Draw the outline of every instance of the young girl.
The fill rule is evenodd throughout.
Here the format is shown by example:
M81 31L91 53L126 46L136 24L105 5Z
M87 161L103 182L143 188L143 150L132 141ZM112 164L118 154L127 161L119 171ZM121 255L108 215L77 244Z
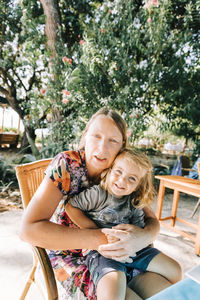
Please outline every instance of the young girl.
M130 224L144 228L145 224L144 214L142 208L150 205L153 200L152 167L150 162L146 155L138 151L129 149L123 149L117 156L110 168L103 172L101 177L102 179L100 185L96 185L91 188L84 191L70 199L65 208L72 221L81 228L91 228L106 227L111 228L116 225L121 223ZM172 283L181 279L181 269L178 263L165 255L155 248L148 246L138 252L126 262L123 262L103 257L96 251L91 251L87 254L86 263L89 269L95 285L97 293L97 298L102 300L107 299L112 300L133 299L133 295L131 290L127 286L126 280L129 281L135 268L144 272L148 271L157 273L163 276ZM108 242L113 242L109 235L107 235Z

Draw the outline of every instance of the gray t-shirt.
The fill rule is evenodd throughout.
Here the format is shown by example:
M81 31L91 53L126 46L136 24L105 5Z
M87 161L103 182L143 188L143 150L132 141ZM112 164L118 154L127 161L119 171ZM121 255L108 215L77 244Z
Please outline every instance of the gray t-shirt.
M125 196L121 198L118 198L110 194L106 191L99 185L96 185L70 198L69 203L74 207L81 209L89 218L93 220L98 227L103 228L110 228L113 226L120 224L132 224L138 226L142 228L145 226L144 217L144 213L142 209L136 208L132 205L132 197L128 196Z

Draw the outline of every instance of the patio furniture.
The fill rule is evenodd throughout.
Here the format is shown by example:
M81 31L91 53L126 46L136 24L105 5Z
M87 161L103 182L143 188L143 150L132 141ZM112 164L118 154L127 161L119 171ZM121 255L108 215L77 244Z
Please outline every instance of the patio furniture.
M195 214L197 210L200 206L200 198L199 198L197 203L191 215L192 218ZM199 179L200 181L200 160L198 163L197 161L197 166Z
M40 184L44 176L44 172L48 165L51 161L51 159L45 159L34 162L16 166L16 173L19 184L23 205L25 210L35 192ZM38 247L32 247L33 251L33 265L32 269L25 286L22 294L19 300L24 300L32 283L36 283L37 285L35 273L39 263L41 268L46 288L47 300L58 300L58 295L57 286L52 267L48 256L45 249ZM42 295L44 299L44 295L42 294Z
M6 108L8 107L7 102L4 102L5 99L4 98L0 97L1 98L0 101L0 107L2 107L2 115L0 119L2 120L0 126L1 124L0 133L0 147L4 146L5 145L9 145L11 149L12 148L16 148L18 144L20 133L20 117L18 117L18 124L17 133L11 131L13 130L8 128L6 132L4 126L5 116ZM11 128L12 126L12 120L11 122ZM3 103L2 104L2 99L3 99Z
M186 278L167 288L158 293L153 296L149 298L146 299L151 300L169 300L173 299L180 300L199 300L200 296L200 284L199 284L191 279L190 278Z
M18 144L19 136L19 134L15 133L4 132L0 132L0 145L9 144L11 148L16 148Z
M188 238L195 243L195 254L200 255L200 214L199 212L198 225L191 222L181 218L177 216L179 197L180 192L181 192L198 197L200 197L200 180L196 180L180 176L164 175L162 176L156 176L154 177L160 180L160 181L156 212L158 219L162 225L178 233L183 236ZM162 211L163 203L165 192L165 188L174 189L172 206L171 211L171 215L166 217L162 217ZM176 220L184 224L193 228L196 232L195 236L180 229L176 228ZM168 220L171 220L171 223L167 223Z
M200 180L200 158L198 158L192 167L193 168L188 168L188 166L183 164L182 165L181 170L182 168L182 174L172 174L175 175L182 175L189 178L198 179ZM200 198L199 198L197 203L191 215L191 219L195 214L200 205ZM182 159L184 157L183 155ZM188 173L183 173L186 172Z

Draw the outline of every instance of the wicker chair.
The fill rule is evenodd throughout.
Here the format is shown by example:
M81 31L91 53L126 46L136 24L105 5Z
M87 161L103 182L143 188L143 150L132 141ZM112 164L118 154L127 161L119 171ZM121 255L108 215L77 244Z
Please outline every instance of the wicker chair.
M26 208L31 199L41 182L44 177L44 171L48 165L51 161L51 159L44 159L38 161L21 165L16 166L16 173L19 185L23 203L24 209ZM33 282L37 284L35 275L38 264L40 264L43 275L46 288L47 300L58 300L58 293L57 286L52 267L48 256L44 248L37 247L33 247L33 266L30 274L26 283L22 294L19 300L24 300L27 294L30 287ZM44 293L42 294L45 299Z

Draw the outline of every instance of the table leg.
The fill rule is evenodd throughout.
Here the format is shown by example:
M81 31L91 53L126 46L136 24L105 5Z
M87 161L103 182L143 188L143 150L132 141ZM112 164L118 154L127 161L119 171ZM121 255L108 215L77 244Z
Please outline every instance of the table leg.
M159 191L158 195L157 202L156 214L159 220L161 219L162 212L163 200L164 200L165 188L164 183L161 179L159 187Z
M199 257L200 255L200 214L199 212L198 226L196 235L195 248L195 255L196 253Z
M179 191L175 189L174 191L173 198L171 213L172 218L171 221L171 226L173 227L175 226L177 211L179 199L179 195L180 193Z

